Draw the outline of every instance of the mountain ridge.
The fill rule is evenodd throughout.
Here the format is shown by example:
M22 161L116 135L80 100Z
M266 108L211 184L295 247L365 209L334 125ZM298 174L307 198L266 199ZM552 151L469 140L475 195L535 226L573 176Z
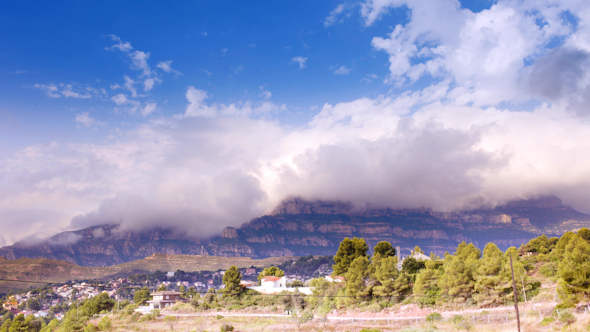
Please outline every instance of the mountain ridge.
M122 230L116 225L101 225L58 234L38 243L19 242L0 249L0 255L13 260L23 257L59 259L85 266L108 266L138 260L156 253L259 258L286 256L326 255L335 253L342 238L357 236L365 238L371 248L379 241L388 241L402 249L402 255L418 245L425 250L441 254L454 249L459 241L467 241L482 247L488 242L494 242L504 249L510 246L517 246L541 234L558 235L564 232L590 226L590 217L564 204L556 197L542 197L533 199L513 201L495 208L453 212L438 212L428 208L405 209L378 208L367 206L359 208L345 202L307 201L297 198L287 199L269 214L246 222L239 227L228 227L217 237L203 239L186 237L179 231L159 228L135 232Z

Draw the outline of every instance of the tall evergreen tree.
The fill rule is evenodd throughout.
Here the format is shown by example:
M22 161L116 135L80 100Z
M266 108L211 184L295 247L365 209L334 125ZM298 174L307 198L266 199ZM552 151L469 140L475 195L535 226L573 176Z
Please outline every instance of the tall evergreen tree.
M391 296L395 291L394 285L396 280L399 275L397 268L398 260L396 256L391 256L387 257L378 259L378 263L375 264L374 269L373 278L376 282L373 288L374 295L382 296ZM375 253L374 258L380 256L380 253Z
M366 280L369 276L370 272L370 263L369 259L365 256L360 256L353 260L345 276L346 280L346 296L353 296L358 299L364 297L368 295L366 291Z
M420 270L416 277L413 289L413 293L417 296L416 300L418 304L427 305L434 305L439 298L440 292L440 288L438 285L438 281L442 274L442 271L435 260L434 259L425 262L425 268Z
M577 233L580 237L588 242L590 242L590 229L583 227L585 228L580 229Z
M261 279L265 277L270 276L280 277L284 276L284 271L279 268L275 266L271 266L266 268L257 276L257 278L260 284Z
M569 239L563 259L560 263L558 271L560 278L558 292L561 300L567 305L574 305L582 301L590 301L590 244L577 234L576 234Z
M134 303L141 306L145 305L146 301L150 300L151 298L149 289L146 287L144 287L139 290L135 291L134 295L133 300Z
M236 297L242 294L243 288L241 284L240 284L242 277L240 270L235 266L231 266L225 273L223 277L223 282L225 286L223 293L227 296Z
M481 253L472 243L468 244L461 242L458 246L455 255L445 254L445 261L442 268L445 272L439 280L438 284L441 290L441 294L451 296L458 302L462 302L469 298L471 298L475 287L475 272L479 266Z
M381 259L382 258L396 256L396 251L390 243L386 241L380 241L374 248L374 257L377 253L380 254Z
M351 264L356 258L361 257L367 257L368 246L363 238L355 238L352 239L346 238L340 243L339 248L335 256L334 255L333 275L336 276L340 275L341 276L346 274Z
M503 299L500 293L505 290L501 287L505 286L501 276L505 263L506 263L504 254L494 243L488 243L484 249L483 253L483 257L480 265L477 269L474 275L475 279L475 290L477 293L473 296L477 303L483 306L497 305L502 304Z

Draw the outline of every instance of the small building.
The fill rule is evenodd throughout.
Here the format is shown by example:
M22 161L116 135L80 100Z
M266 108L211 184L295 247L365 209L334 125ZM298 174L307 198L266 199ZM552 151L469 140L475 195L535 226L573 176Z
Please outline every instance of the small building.
M417 252L418 253L413 253L409 256L419 261L424 261L431 260L431 258L423 253Z
M345 278L341 276L335 276L333 277L329 275L327 275L326 277L325 275L325 280L329 281L330 282L345 282Z
M256 274L256 269L254 268L247 268L245 272L245 275L251 275Z
M261 287L265 289L280 288L285 288L286 286L286 279L284 276L282 277L266 276L268 277L263 277L261 280Z
M174 277L175 273L174 271L170 271L168 272L167 272L166 276L169 277Z
M47 311L39 311L36 313L34 313L34 316L37 317L47 317L49 315Z
M166 307L171 306L179 302L188 302L189 300L180 296L184 293L172 291L161 291L150 294L153 298L153 299L146 302L155 309L162 309Z

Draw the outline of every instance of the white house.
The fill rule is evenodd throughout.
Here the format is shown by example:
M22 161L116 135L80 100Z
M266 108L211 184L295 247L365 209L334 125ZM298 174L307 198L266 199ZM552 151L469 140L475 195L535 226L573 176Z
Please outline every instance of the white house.
M166 276L169 277L174 277L175 273L174 271L170 271L168 272L167 272Z
M282 288L286 287L286 279L284 276L282 277L266 276L268 277L263 277L261 280L261 287L265 289Z
M251 287L247 288L263 293L267 294L278 293L285 291L293 292L297 289L300 292L304 294L312 294L312 290L308 287L304 287L294 288L293 287L287 288L286 285L286 280L285 276L281 277L268 276L261 279L261 286Z

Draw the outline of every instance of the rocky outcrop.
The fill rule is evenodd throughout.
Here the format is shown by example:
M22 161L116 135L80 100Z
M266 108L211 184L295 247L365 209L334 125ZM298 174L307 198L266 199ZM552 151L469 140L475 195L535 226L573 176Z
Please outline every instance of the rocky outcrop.
M239 238L238 233L236 228L232 227L227 227L223 230L222 234L222 238L232 239L236 239Z

